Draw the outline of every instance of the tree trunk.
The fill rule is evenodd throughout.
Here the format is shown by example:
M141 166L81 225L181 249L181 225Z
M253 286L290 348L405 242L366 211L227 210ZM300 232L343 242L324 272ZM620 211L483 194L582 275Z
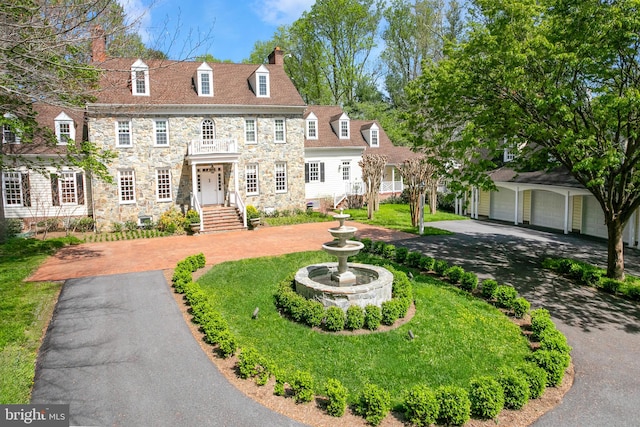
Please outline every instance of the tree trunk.
M622 236L624 228L624 224L618 219L607 221L608 237L608 249L607 272L607 277L623 281L625 279L623 247L624 245Z

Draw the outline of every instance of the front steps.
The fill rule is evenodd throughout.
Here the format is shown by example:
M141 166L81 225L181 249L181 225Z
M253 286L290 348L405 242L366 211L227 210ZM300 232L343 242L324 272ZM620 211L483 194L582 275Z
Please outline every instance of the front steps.
M207 233L245 229L240 212L234 207L228 207L216 205L204 206L202 210L203 228L204 227L203 233Z

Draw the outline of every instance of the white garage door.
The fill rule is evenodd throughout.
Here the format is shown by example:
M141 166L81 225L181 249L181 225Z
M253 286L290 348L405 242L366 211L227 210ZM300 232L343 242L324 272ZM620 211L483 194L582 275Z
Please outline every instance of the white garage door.
M564 229L565 196L556 193L545 191L537 190L532 192L531 207L531 224L538 226L562 230Z
M495 191L491 192L490 214L490 218L493 219L514 222L515 192L511 190L503 188L500 188L497 192Z
M588 235L605 238L608 238L607 228L604 219L604 215L600 206L594 196L585 196L583 199L583 226L582 233Z

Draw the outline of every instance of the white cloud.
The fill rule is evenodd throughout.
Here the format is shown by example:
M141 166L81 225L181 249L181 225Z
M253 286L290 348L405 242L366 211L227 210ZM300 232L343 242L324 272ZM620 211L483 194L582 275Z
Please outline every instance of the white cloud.
M264 22L271 25L278 25L289 24L298 19L304 11L309 10L311 6L315 3L315 0L259 0L254 3L254 9Z
M118 0L119 4L123 7L126 18L126 24L131 27L133 31L137 32L140 36L143 43L148 43L151 39L152 35L150 34L149 29L151 26L151 15L148 6L144 4L142 0Z

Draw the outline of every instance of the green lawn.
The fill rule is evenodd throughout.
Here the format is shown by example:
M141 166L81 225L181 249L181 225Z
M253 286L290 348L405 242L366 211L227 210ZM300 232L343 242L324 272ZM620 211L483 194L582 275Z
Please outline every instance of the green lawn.
M0 404L23 404L29 402L34 377L36 357L44 333L44 329L51 316L61 284L57 283L29 283L23 282L39 264L58 247L64 245L63 241L58 239L45 241L19 239L0 245L0 316Z
M313 372L317 387L332 377L339 379L353 394L367 382L375 383L390 391L397 405L403 391L420 382L434 387L443 384L453 384L466 387L471 377L479 375L494 375L501 366L520 364L530 351L527 341L518 328L493 306L427 276L418 276L414 285L417 313L410 322L393 331L363 335L338 335L319 332L281 317L275 308L273 298L277 284L290 273L307 264L328 261L332 258L323 252L303 252L284 256L263 258L224 263L216 266L199 280L199 284L210 296L210 300L228 321L231 331L238 339L240 346L253 346L287 372L299 369ZM260 308L258 319L252 320L251 315L256 307ZM410 328L417 337L412 341L407 338Z
M372 220L367 220L367 208L357 209L348 209L343 212L351 215L351 219L362 223L384 227L414 234L418 234L418 227L412 227L411 222L410 209L408 204L381 204L378 212L375 212ZM437 212L432 216L428 211L428 206L425 206L424 223L449 220L459 220L468 219L467 217L461 216L446 212ZM452 234L450 232L430 226L424 226L424 235Z

